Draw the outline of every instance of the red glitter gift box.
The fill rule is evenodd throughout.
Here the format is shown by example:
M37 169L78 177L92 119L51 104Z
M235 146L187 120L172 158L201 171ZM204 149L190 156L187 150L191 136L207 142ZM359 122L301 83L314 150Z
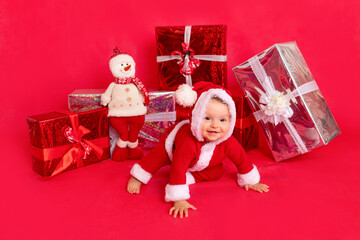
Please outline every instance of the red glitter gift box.
M167 27L156 27L157 62L159 86L160 90L176 90L178 85L185 83L191 85L196 82L203 81L209 81L222 86L227 87L227 80L226 32L226 25L211 25L209 26L189 26Z
M53 112L27 117L27 123L28 123L33 163L33 170L43 176L54 176L64 171L77 168L88 165L110 158L109 135L108 127L107 108L101 108L85 112L77 113L63 111Z
M259 131L258 124L252 114L252 111L246 96L238 96L233 98L234 102L235 102L237 118L233 135L239 142L243 147L246 152L257 147L258 143Z

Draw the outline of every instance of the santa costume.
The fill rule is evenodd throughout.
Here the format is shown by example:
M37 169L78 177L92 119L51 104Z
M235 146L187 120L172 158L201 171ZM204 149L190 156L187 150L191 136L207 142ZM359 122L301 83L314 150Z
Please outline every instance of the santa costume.
M145 184L149 181L154 173L163 166L170 165L170 178L165 190L165 201L175 201L190 199L189 184L197 182L215 180L221 177L223 169L222 162L225 158L229 158L236 166L238 171L237 177L237 181L240 186L244 186L248 184L253 185L260 182L260 176L256 167L246 158L245 153L242 147L232 135L236 119L236 114L235 105L228 91L217 85L207 82L199 82L194 85L193 89L187 85L181 85L176 92L176 99L178 103L184 106L193 106L191 120L184 120L173 127L160 141L158 145L141 160L132 167L130 174L135 178ZM212 142L205 142L201 132L201 127L203 123L207 106L213 97L220 98L228 107L230 114L230 129L224 137Z
M147 111L146 105L148 104L149 100L148 92L141 81L135 76L135 62L131 56L123 52L121 52L115 47L109 63L110 70L115 78L101 97L101 103L109 108L108 116L112 126L120 135L113 153L112 159L116 161L120 161L128 159L141 159L144 154L138 145L138 135L145 121L145 115Z

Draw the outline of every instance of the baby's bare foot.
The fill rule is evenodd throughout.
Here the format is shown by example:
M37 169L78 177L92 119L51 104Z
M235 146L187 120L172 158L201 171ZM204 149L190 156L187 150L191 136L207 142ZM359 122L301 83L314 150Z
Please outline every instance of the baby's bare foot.
M127 189L127 191L131 194L139 194L140 192L140 188L142 184L140 181L133 177L131 177L128 182Z

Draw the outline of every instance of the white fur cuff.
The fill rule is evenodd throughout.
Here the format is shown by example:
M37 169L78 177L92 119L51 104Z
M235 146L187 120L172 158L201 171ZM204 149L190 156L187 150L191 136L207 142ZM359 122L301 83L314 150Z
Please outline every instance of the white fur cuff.
M185 184L181 185L173 185L167 184L165 190L165 201L167 202L174 201L185 200L190 198L189 190L189 186Z
M193 176L190 172L187 172L186 175L186 183L187 185L194 184L196 182L194 177Z
M135 142L128 142L127 146L130 148L136 148L138 145L138 140Z
M128 141L124 141L119 138L117 141L117 143L116 143L118 147L122 148L126 148L128 144Z
M152 176L149 172L145 171L140 165L136 163L132 168L130 172L131 175L138 180L145 184L147 184L151 178Z
M237 181L240 186L243 187L246 185L252 185L256 184L260 182L260 175L258 171L258 170L255 165L253 165L253 169L249 172L245 174L242 174L238 173L237 176Z

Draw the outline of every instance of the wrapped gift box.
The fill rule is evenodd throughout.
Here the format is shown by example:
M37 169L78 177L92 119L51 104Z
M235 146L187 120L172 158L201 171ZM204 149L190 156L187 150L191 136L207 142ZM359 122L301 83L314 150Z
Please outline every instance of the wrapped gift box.
M107 108L100 108L94 110L78 113L78 114L67 111L61 111L31 116L27 117L30 139L33 164L33 170L43 176L53 176L64 171L77 168L95 163L110 158L109 134L108 127Z
M248 100L246 96L237 96L233 97L234 103L235 101L237 119L233 135L239 142L243 147L246 152L257 147L258 143L258 134L259 130L258 125L252 113Z
M340 131L304 59L295 42L276 44L263 52L234 68L233 71L242 89L249 99L256 119L260 124L268 144L276 161L280 161L286 159L302 154L329 143Z
M103 107L100 104L101 98L101 94L105 92L105 89L77 89L68 95L68 106L70 111L75 112L80 112L87 111Z
M218 85L225 87L227 86L227 70L226 63L227 59L226 52L226 25L212 25L210 26L188 26L166 27L156 27L157 67L158 71L159 89L164 90L176 90L179 85L185 83L191 85L196 82L201 81L210 81Z
M175 103L175 92L171 91L161 91L157 92L150 92L149 96L150 100L147 113L145 116L145 123L141 130L139 134L139 146L143 149L152 149L159 141L162 136L170 126L174 124L176 120Z

